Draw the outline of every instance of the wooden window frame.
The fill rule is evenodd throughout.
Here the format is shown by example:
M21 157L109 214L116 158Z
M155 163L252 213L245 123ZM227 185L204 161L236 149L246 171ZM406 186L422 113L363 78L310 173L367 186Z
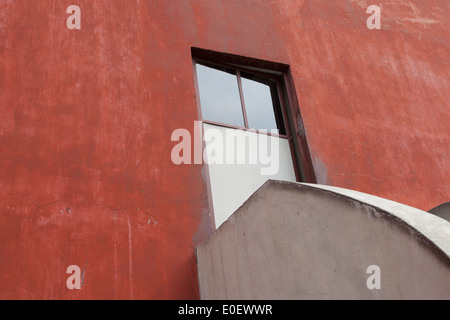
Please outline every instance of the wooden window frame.
M302 119L290 68L288 65L284 64L271 62L253 58L249 58L235 55L197 48L191 48L194 77L197 99L197 106L200 118L203 123L234 129L258 133L285 139L288 139L290 143L291 154L297 181L308 183L317 183L307 140L305 127ZM197 63L221 67L235 70L238 80L239 91L244 119L245 127L242 127L203 119L199 90L197 71L196 65ZM266 79L275 81L276 83L284 127L286 134L277 134L249 128L242 87L241 72L252 74Z
M281 106L282 104L279 89L279 78L270 77L266 74L259 72L252 71L244 69L243 67L239 67L232 65L224 63L201 59L193 58L196 78L196 85L198 88L198 82L196 66L198 64L208 67L210 66L213 67L226 68L234 71L237 78L242 114L243 112L244 127L217 121L213 121L208 119L203 118L203 113L201 112L202 117L202 122L229 128L242 130L254 132L260 134L265 134L271 136L288 139L287 128L284 119L285 118ZM274 81L276 85L277 89L277 93L279 100L282 116L281 116L283 123L283 131L286 131L286 134L275 134L269 131L267 131L250 128L248 120L248 116L245 101L242 82L242 78L241 74L242 72L258 76L259 77ZM275 119L277 116L275 113Z

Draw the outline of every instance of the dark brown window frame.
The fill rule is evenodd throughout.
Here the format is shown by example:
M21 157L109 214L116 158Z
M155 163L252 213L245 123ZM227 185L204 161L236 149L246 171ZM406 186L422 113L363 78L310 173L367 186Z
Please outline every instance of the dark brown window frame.
M191 48L195 83L197 97L198 109L201 121L208 124L234 129L259 133L281 138L288 139L290 143L291 154L297 181L309 183L317 183L307 140L306 133L302 119L290 68L289 65L271 62L253 58L249 58L235 55L197 48ZM201 64L212 65L236 70L238 81L241 104L243 111L245 127L236 126L228 124L203 119L201 105L199 97L199 88L196 67L197 61ZM276 82L282 115L282 119L286 133L285 135L262 131L248 128L248 121L243 94L241 76L241 72L252 74L258 76L272 80Z
M237 79L242 112L243 113L244 127L234 125L226 123L209 120L202 117L202 122L224 127L246 131L254 132L260 134L265 134L271 136L288 139L287 128L285 121L284 113L282 109L282 97L280 97L279 86L279 79L264 73L247 70L245 68L224 63L218 62L213 62L209 60L194 58L194 67L199 64L206 66L226 68L234 71L236 75ZM277 93L279 100L281 114L281 118L280 120L275 109L275 118L277 125L282 121L282 131L286 131L286 134L276 134L269 131L265 132L266 131L250 128L248 118L243 89L241 73L251 74L262 78L274 81L277 87ZM196 78L197 76L197 71L195 70Z

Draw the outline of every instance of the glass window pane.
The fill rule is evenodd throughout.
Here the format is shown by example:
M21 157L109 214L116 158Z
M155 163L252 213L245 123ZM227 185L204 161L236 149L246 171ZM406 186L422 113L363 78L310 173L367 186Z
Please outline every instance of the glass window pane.
M274 103L277 103L278 97L276 93L276 87L274 83L272 87L268 84L258 81L249 79L245 74L242 74L242 80L243 92L247 116L250 128L258 130L262 130L264 129L269 131L275 129L279 129L282 134L282 124L277 124L277 116L275 112Z
M225 69L220 70L202 65L197 64L197 73L203 119L236 126L245 127L236 72Z

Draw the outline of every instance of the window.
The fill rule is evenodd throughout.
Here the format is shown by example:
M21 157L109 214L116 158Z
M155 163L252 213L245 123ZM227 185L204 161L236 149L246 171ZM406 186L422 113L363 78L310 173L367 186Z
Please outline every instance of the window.
M223 223L260 187L269 179L288 181L315 182L304 130L295 96L295 90L289 77L289 67L286 65L194 48L192 50L199 110L202 123L206 159L208 158L207 169L208 195L211 215L217 228ZM270 175L264 173L269 167ZM265 150L264 145L271 147ZM266 157L262 157L267 150Z
M285 123L284 124L277 80L270 76L257 73L252 73L238 68L210 63L202 61L197 61L196 66L197 76L203 120L209 122L240 128L271 132L273 130L278 130L280 135L286 135Z
M197 71L203 119L228 124L241 127L245 126L241 103L240 95L236 73L232 70L218 67L214 68L199 64L197 64Z

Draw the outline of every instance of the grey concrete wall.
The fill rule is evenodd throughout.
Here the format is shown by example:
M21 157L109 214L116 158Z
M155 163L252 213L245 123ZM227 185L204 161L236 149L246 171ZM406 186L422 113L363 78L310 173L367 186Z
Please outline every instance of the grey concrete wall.
M275 181L269 181L259 190L204 244L197 249L200 288L202 299L450 299L450 223L428 213L393 202L357 192L330 187L307 185ZM381 290L369 290L366 282L371 275L367 273L368 266L377 265L381 270Z
M429 211L431 213L446 220L450 222L450 202L447 202Z

